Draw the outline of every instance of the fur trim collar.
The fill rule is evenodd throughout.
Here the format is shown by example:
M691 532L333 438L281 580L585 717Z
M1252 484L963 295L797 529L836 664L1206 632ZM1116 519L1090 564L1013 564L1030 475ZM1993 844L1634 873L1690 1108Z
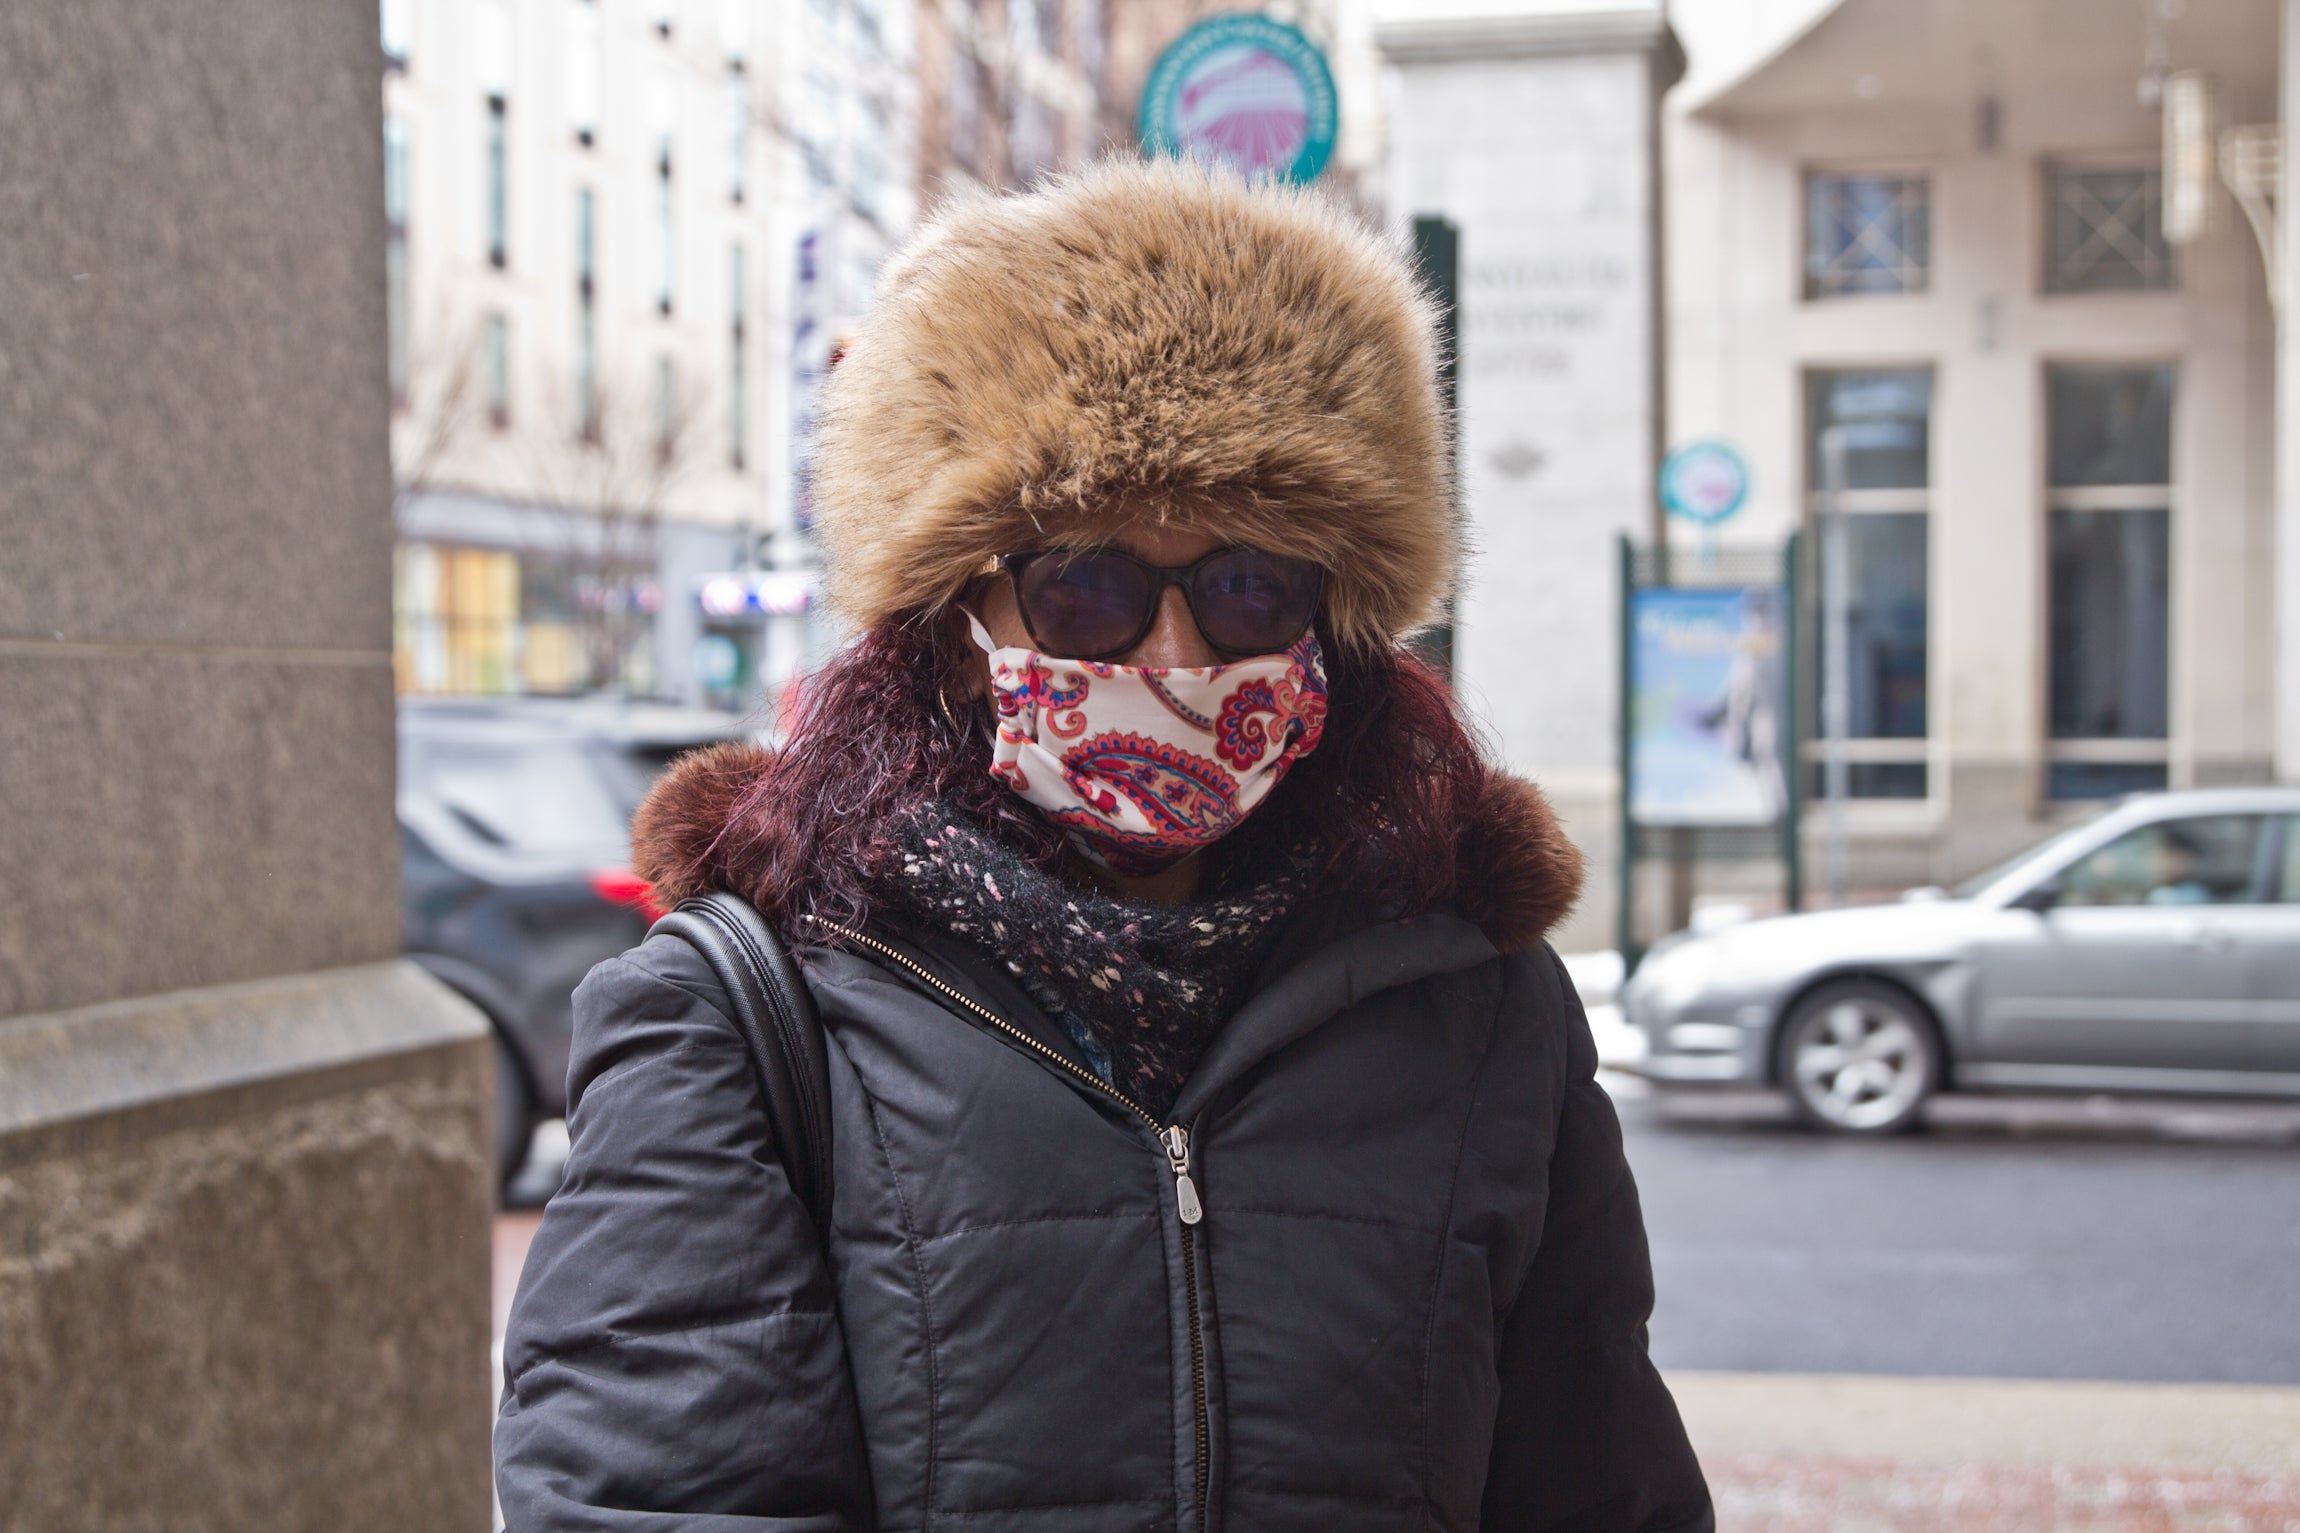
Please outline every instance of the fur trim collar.
M738 813L740 800L771 760L765 749L746 743L728 743L693 752L678 761L642 804L632 831L634 868L653 885L656 902L666 908L712 888L730 889L764 908L788 908L793 902L788 882L804 879L804 870L774 869L755 853L765 838ZM1505 953L1532 947L1572 908L1582 885L1583 860L1538 788L1527 780L1494 771L1460 840L1455 899L1463 912Z
M1373 231L1323 194L1235 176L1191 161L1124 156L1027 195L955 200L888 265L878 298L826 383L813 481L832 601L858 630L949 602L1005 552L1104 541L1131 525L1170 525L1314 559L1329 571L1325 616L1339 642L1380 645L1431 619L1452 582L1457 550L1433 308L1397 240Z

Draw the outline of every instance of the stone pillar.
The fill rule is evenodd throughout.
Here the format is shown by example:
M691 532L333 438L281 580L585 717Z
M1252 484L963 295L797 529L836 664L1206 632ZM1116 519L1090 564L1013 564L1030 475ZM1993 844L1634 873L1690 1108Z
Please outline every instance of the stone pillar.
M485 1529L488 1518L488 1044L483 1020L400 960L393 757L378 41L374 0L212 0L189 8L121 0L15 0L0 9L0 590L0 1525L47 1529Z
M1452 6L1424 6L1376 30L1378 48L1398 73L1386 190L1394 218L1440 213L1460 227L1460 466L1471 553L1456 617L1456 676L1466 701L1491 725L1506 763L1542 782L1591 864L1581 908L1552 938L1564 949L1611 946L1618 857L1618 536L1654 539L1654 479L1661 446L1657 159L1658 100L1682 65L1658 2L1621 0L1562 13L1441 14Z
M2300 784L2300 332L2300 219L2300 146L2290 126L2300 114L2300 0L2282 0L2278 118L2283 130L2282 177L2277 214L2281 227L2276 278L2279 291L2275 387L2274 666L2275 723L2273 740L2275 775L2280 782Z

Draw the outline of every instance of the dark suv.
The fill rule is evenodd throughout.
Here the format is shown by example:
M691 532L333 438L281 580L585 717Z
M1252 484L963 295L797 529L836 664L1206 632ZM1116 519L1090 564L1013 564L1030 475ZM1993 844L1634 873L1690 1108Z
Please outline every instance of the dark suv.
M408 956L471 1000L491 1017L497 1043L498 1160L506 1179L519 1169L536 1121L563 1114L573 988L593 965L639 942L654 914L645 886L628 870L630 816L657 775L682 750L746 734L742 721L729 715L600 699L423 699L402 699L398 715L398 817L402 833L404 942Z

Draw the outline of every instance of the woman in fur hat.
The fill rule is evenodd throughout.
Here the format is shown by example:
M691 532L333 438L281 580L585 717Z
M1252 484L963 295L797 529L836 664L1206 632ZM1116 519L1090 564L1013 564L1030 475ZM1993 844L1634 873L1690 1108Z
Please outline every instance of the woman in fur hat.
M1444 687L1399 642L1437 612L1456 560L1430 308L1393 247L1314 195L1169 163L1113 163L1035 194L955 206L902 255L827 390L817 487L834 599L859 636L811 680L780 752L728 746L687 759L653 794L636 827L637 862L665 905L712 887L742 894L797 946L828 1039L832 1207L819 1231L785 1177L728 997L693 948L664 935L595 970L578 993L568 1167L529 1255L506 1346L497 1479L510 1529L1708 1529L1706 1488L1644 1343L1652 1280L1638 1205L1578 1001L1542 934L1576 896L1580 862L1536 790L1485 763Z

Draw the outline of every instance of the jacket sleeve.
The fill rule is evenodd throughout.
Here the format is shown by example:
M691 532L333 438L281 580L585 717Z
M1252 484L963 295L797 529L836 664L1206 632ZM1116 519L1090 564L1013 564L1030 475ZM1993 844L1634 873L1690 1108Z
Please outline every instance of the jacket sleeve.
M1611 1101L1595 1079L1596 1049L1582 1006L1554 953L1545 948L1524 957L1535 1002L1564 1034L1564 1084L1550 1169L1546 1225L1526 1278L1504 1324L1499 1359L1501 1395L1480 1525L1488 1533L1708 1533L1715 1525L1707 1487L1670 1394L1648 1356L1646 1326L1655 1294L1639 1201Z
M850 1533L870 1526L869 1474L831 1282L813 1226L775 1159L761 1096L743 1043L724 1013L725 998L698 954L668 936L595 968L576 992L569 1086L570 1161L527 1255L504 1342L505 1385L495 1435L497 1489L508 1533L677 1529L717 1533Z

